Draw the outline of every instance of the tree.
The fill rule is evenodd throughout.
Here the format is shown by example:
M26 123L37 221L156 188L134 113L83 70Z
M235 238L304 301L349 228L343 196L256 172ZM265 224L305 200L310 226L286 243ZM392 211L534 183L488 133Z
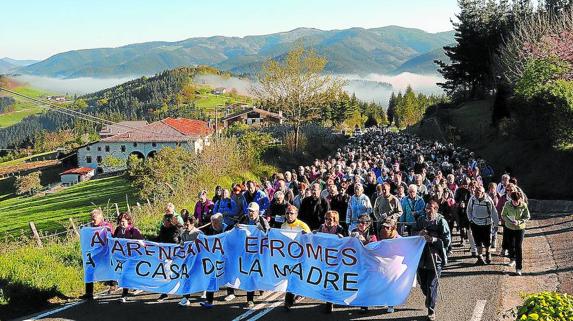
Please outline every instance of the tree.
M42 187L40 179L40 172L34 172L24 176L17 176L15 183L16 195L22 195L27 194L32 195L41 189Z
M396 96L394 92L392 92L391 97L390 96L387 112L387 119L390 126L394 121L395 116L396 100Z
M338 77L321 74L327 63L326 58L319 56L314 50L306 50L302 45L297 45L281 60L270 59L266 61L257 77L258 82L252 88L254 95L271 108L282 112L288 123L292 124L295 132L295 149L298 149L298 143L301 125L319 118L324 107L342 95L345 81Z

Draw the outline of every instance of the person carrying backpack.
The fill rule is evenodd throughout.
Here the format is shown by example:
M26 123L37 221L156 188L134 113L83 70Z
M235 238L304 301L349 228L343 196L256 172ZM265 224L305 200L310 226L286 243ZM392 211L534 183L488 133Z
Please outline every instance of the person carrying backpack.
M483 186L478 186L475 191L474 195L470 199L467 206L467 217L470 222L470 226L478 252L478 258L475 265L491 264L491 255L490 251L491 243L491 237L492 225L494 226L496 231L499 221L498 214L493 200L486 194ZM486 257L484 262L482 254L484 246L486 250Z

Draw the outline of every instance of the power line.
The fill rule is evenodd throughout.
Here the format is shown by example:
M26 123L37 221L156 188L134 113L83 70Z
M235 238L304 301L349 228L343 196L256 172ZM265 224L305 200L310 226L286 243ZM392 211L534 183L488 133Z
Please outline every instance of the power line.
M156 133L150 130L138 127L133 127L123 124L104 119L93 115L87 114L71 109L66 108L56 104L19 93L2 87L0 87L0 90L2 90L17 96L30 100L35 103L39 106L55 112L57 112L71 117L75 117L83 120L101 125L122 127L131 131L137 131L145 133ZM192 137L188 137L185 142L188 144Z

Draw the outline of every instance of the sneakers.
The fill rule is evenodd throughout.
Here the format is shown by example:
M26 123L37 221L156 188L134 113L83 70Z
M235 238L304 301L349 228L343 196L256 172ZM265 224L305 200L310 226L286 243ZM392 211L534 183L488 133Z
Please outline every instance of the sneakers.
M477 260L475 264L476 265L485 265L485 263L482 256L480 255L479 255Z
M507 266L512 267L514 267L516 263L514 260L510 260L508 264L507 265Z
M128 302L127 297L121 297L119 300L120 303L126 303Z
M430 308L428 308L428 313L427 318L429 321L433 321L436 320L436 314L434 310Z
M520 269L516 269L516 273L518 276L522 276L522 270Z
M246 307L247 309L251 309L254 308L255 305L253 301L247 301Z
M202 299L206 299L206 291L203 291L203 292L200 298Z
M213 306L213 304L207 301L202 301L201 303L200 301L200 304L203 308L207 309L211 309Z
M387 313L393 313L395 310L393 306L389 306L387 309Z
M228 294L228 295L224 297L224 301L229 302L235 299L237 297L233 294Z
M168 296L167 294L161 294L157 300L158 303L164 302L165 300Z
M299 303L303 301L304 299L304 297L299 295L296 295L294 301L295 303Z
M485 263L487 264L491 264L491 253L489 252L487 253L486 254Z
M118 288L117 286L113 285L111 286L110 286L107 293L109 294L107 295L110 295L114 293Z
M187 307L191 306L191 304L190 300L189 300L185 297L183 297L179 303L178 304L178 305L183 307Z

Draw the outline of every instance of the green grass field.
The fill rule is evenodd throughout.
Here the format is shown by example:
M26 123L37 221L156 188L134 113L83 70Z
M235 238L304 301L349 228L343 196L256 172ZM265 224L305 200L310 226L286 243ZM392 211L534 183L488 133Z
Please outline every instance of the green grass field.
M40 231L61 230L63 226L67 226L66 220L71 217L84 221L88 220L90 211L97 206L105 209L109 199L110 208L117 202L121 210L126 210L126 193L132 206L137 202L132 188L127 180L121 177L113 177L98 180L83 182L55 193L43 196L0 198L0 234L7 233L14 235L19 234L20 230L24 230L26 234L30 234L28 224L32 220Z
M44 111L44 109L26 99L17 96L13 96L16 101L13 112L8 113L0 114L0 128L7 127L15 124L19 122L26 117L32 115L40 113ZM12 90L21 94L36 98L39 98L43 96L50 95L50 93L45 91L27 86L18 87Z

